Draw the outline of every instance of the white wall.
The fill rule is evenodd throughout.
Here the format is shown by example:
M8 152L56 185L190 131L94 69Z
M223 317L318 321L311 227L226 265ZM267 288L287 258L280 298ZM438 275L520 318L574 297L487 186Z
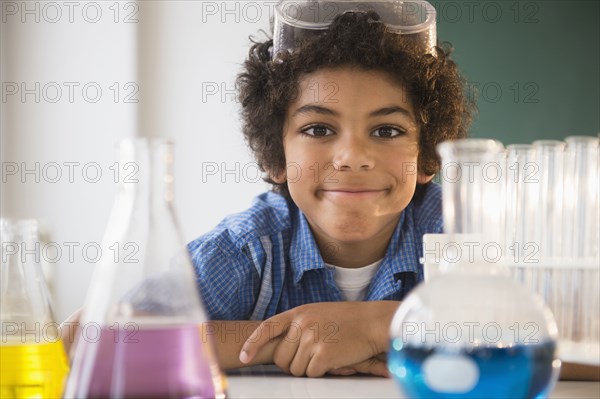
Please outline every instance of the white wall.
M268 187L255 179L257 173L240 133L235 96L222 90L233 90L235 76L248 51L248 36L267 26L274 1L260 2L153 1L145 2L15 2L2 0L0 75L2 83L2 99L0 111L2 171L1 216L38 218L42 221L49 240L63 251L56 261L51 250L47 255L49 275L53 291L56 318L60 320L82 305L94 265L92 246L85 257L82 247L101 240L116 191L111 164L117 161L117 144L120 139L138 134L168 136L176 142L176 205L185 240L190 240L211 228L227 214L247 208L254 196ZM95 183L97 170L103 174ZM23 175L24 167L34 172Z

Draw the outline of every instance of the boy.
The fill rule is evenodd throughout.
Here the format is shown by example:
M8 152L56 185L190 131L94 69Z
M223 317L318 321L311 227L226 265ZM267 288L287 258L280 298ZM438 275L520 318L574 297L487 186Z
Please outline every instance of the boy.
M323 33L300 41L291 52L274 52L272 40L254 44L238 81L246 141L267 174L274 191L259 196L249 210L226 218L215 229L187 245L198 276L197 282L210 318L221 365L225 369L260 363L274 363L292 375L352 374L358 372L387 375L383 354L387 351L389 323L400 301L423 277L420 263L422 234L442 232L440 187L429 182L440 167L434 148L441 141L466 136L472 108L464 94L464 83L447 50L435 47L433 55L398 34L390 31L375 12L340 13Z

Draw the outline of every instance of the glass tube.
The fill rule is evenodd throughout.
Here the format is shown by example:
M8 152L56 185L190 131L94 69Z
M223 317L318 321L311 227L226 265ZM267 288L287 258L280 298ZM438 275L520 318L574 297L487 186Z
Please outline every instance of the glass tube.
M538 170L539 182L539 194L536 221L536 235L534 242L539 245L540 258L553 258L561 256L561 233L562 217L563 191L564 153L565 142L554 140L540 140L532 142L536 152L536 166Z
M537 195L535 199L536 204L531 210L530 220L535 229L529 244L534 246L534 250L537 256L528 263L542 263L541 268L533 264L529 267L532 278L532 289L539 294L552 309L556 309L566 292L555 283L562 281L563 274L560 269L549 267L562 255L562 237L561 232L562 220L564 160L565 143L557 140L540 140L532 142L536 152L534 187L536 187ZM557 317L559 329L565 332L570 324L570 312L566 312Z
M438 145L437 150L442 159L441 179L442 183L444 229L445 233L471 234L482 234L489 238L494 237L500 240L500 232L504 231L503 218L504 213L505 157L503 145L498 141L486 139L462 139L454 141L448 141Z
M530 241L533 235L533 228L535 221L531 219L538 202L537 187L534 174L536 169L535 160L535 148L530 144L507 145L506 211L506 246L507 262L512 265L511 271L515 279L533 290L535 273L533 269L525 266L532 254Z
M600 288L599 257L599 223L598 218L600 214L599 175L599 142L598 138L589 136L572 136L565 139L567 146L565 155L563 233L563 253L567 260L568 269L565 269L564 281L569 285L564 302L570 305L568 323L565 327L565 337L573 341L598 341L598 314L600 307L596 298Z
M597 258L599 254L599 210L600 206L599 185L599 138L588 136L572 136L565 139L567 143L564 182L565 180L564 201L563 230L564 255L568 257L583 258Z
M535 173L537 169L535 162L536 152L532 145L522 144L524 145L507 145L506 214L506 253L513 259L508 259L516 263L522 263L532 255L529 244L533 236L536 222L530 218L536 214L535 210L538 205L538 199Z

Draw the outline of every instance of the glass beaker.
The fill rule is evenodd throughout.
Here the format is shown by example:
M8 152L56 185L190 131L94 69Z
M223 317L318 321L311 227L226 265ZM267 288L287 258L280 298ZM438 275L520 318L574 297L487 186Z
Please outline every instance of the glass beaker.
M451 262L456 263L411 292L398 308L391 325L388 364L389 370L407 396L413 398L546 398L558 376L560 361L557 357L557 327L552 314L539 297L534 297L527 288L516 282L510 277L501 252L505 247L501 241L505 239L503 199L506 175L489 174L486 167L503 171L504 150L499 143L487 140L466 139L439 144L438 151L442 158L442 171L454 168L453 174L442 177L444 217L444 230L453 232L445 236L446 244L455 240L454 248L468 247L469 251L453 252L452 259L441 259L440 265ZM469 167L469 173L462 172Z
M50 298L41 268L41 255L38 224L35 220L18 220L0 219L1 255L1 288L0 317L1 321L0 364L1 373L0 384L0 398L56 398L62 395L64 381L68 371L68 363L59 332L59 326L54 320L51 307Z
M195 278L189 257L174 216L173 205L172 144L165 139L126 139L121 145L119 190L102 244L102 257L94 273L88 297L80 320L81 324L74 351L72 370L67 382L66 397L79 398L128 398L139 397L184 398L225 397L224 378L220 371L210 342L201 333L201 323L207 321L195 282Z

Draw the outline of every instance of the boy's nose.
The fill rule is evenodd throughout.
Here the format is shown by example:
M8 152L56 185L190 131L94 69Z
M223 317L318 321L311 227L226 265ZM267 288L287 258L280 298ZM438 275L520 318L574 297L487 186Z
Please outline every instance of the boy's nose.
M335 169L341 171L345 170L352 171L369 170L373 168L374 164L374 158L372 152L367 142L362 138L349 135L340 140L335 144L334 151L333 162Z

